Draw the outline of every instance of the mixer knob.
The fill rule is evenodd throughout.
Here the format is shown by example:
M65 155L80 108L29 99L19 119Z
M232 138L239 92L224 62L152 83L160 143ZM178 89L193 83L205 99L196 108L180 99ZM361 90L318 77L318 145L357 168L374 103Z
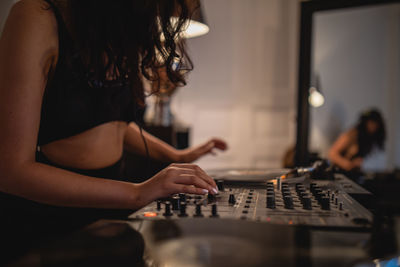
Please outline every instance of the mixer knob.
M323 196L321 199L320 204L321 202L321 208L324 210L330 210L330 201L329 197Z
M224 181L222 180L217 180L217 182L216 183L219 191L224 191Z
M179 196L173 196L172 201L172 209L175 210L179 210L180 208L180 200Z
M300 201L303 202L303 200L305 197L309 197L309 194L305 192L301 192L299 195Z
M214 204L212 206L212 215L211 213L210 217L219 217L218 213L217 212L217 206L218 205Z
M339 204L339 210L343 210L343 203L341 201Z
M195 213L194 217L203 217L203 215L201 209L201 203L197 203L196 206Z
M209 203L210 203L214 201L215 201L215 196L211 194L208 194L207 198Z
M282 187L281 191L285 191L290 190L288 186L282 186Z
M304 196L302 200L303 208L303 209L310 210L312 209L312 202L310 197L308 196Z
M180 205L180 214L177 216L182 217L186 217L188 216L186 212L186 202L181 202Z
M319 188L314 188L312 192L314 194L312 195L316 195L323 192L322 191L320 188Z
M157 209L158 211L161 210L161 200L157 200Z
M318 201L319 203L322 194L322 190L320 189L314 189L313 196L314 194L314 196Z
M271 190L272 189L267 189L267 195L274 195L275 193L273 189Z
M310 183L310 190L312 193L317 186L317 184L315 183Z
M335 194L333 192L331 195L331 199L333 202L335 198Z
M275 201L275 197L273 196L267 196L267 208L275 209L276 208Z
M282 196L291 196L291 194L290 190L287 189L282 191Z
M230 194L229 197L228 202L230 202L228 203L233 205L237 202L236 201L234 194Z
M284 204L286 209L293 209L293 202L291 197L289 196L284 196Z
M307 194L304 190L303 192L300 192L299 195L300 200L301 200L305 197L308 196L308 192Z
M304 192L307 190L303 187L305 186L300 186L296 188L296 192L299 194L300 192Z
M322 193L318 193L316 196L316 198L319 204L320 203L321 205L322 198L326 197L326 195L325 194L321 192Z
M163 215L167 217L172 216L171 207L171 203L168 201L166 201L165 204L165 211Z
M184 193L179 193L179 197L181 202L186 202L186 194Z
M274 186L273 182L267 182L267 186L272 186L273 187Z

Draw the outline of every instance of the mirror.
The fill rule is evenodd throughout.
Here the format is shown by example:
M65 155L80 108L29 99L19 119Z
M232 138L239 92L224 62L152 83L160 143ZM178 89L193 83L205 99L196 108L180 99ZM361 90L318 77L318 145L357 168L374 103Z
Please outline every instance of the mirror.
M317 11L312 13L312 28L310 82L310 88L316 88L324 96L324 104L319 107L309 106L309 129L308 150L326 158L330 148L340 134L348 131L356 125L361 112L374 107L379 110L383 116L386 126L386 139L384 151L375 150L364 159L362 169L368 171L377 171L392 170L400 167L400 3L385 4Z

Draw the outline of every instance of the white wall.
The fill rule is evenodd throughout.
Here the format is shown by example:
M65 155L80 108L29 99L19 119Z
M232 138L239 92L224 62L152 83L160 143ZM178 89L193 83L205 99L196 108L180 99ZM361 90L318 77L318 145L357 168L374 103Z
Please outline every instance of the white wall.
M297 67L298 19L298 0L207 0L203 2L207 19L211 29L209 34L189 41L190 52L195 64L195 70L190 74L188 86L180 90L173 100L174 113L183 121L192 126L191 142L196 145L211 136L221 136L229 142L230 150L217 157L209 156L197 162L205 168L240 167L280 167L284 150L295 143L295 115Z
M1 35L4 25L4 24L8 15L10 9L14 3L15 2L17 1L13 0L1 0L0 3L0 33Z
M340 10L324 12L318 12L314 17L313 66L314 72L319 74L322 91L325 96L326 102L321 108L312 108L311 117L311 131L310 148L325 156L329 147L339 134L354 125L361 111L370 107L377 107L382 111L386 120L388 135L385 153L376 153L367 160L364 167L368 169L390 169L396 166L400 168L400 140L399 136L400 128L400 84L399 80L400 72L400 4L395 4L389 5Z

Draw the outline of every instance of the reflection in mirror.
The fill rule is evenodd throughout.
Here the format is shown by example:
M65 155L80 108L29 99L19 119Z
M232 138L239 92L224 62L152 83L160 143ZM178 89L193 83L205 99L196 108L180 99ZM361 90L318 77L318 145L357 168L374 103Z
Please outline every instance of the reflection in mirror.
M312 69L312 77L318 77L318 90L323 93L325 100L323 105L319 107L310 107L310 130L309 151L318 153L323 157L329 157L331 147L340 136L348 132L347 138L342 144L342 154L347 153L351 144L358 143L350 133L355 127L362 112L372 108L378 109L381 113L386 125L386 139L384 151L374 150L362 159L361 168L366 171L380 171L400 168L400 64L400 4L386 4L382 5L315 12L313 18ZM356 157L358 149L355 145L355 153L350 153L349 159Z

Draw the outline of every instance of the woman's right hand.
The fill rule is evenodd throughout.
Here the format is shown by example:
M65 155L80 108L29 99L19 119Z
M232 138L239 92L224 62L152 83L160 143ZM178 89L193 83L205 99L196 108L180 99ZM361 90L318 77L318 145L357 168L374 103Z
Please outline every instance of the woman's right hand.
M158 198L167 197L173 194L180 193L185 193L203 195L207 193L217 194L218 190L215 181L202 170L199 166L192 164L172 164L158 173L150 179L138 185L140 199L139 201L143 206Z

